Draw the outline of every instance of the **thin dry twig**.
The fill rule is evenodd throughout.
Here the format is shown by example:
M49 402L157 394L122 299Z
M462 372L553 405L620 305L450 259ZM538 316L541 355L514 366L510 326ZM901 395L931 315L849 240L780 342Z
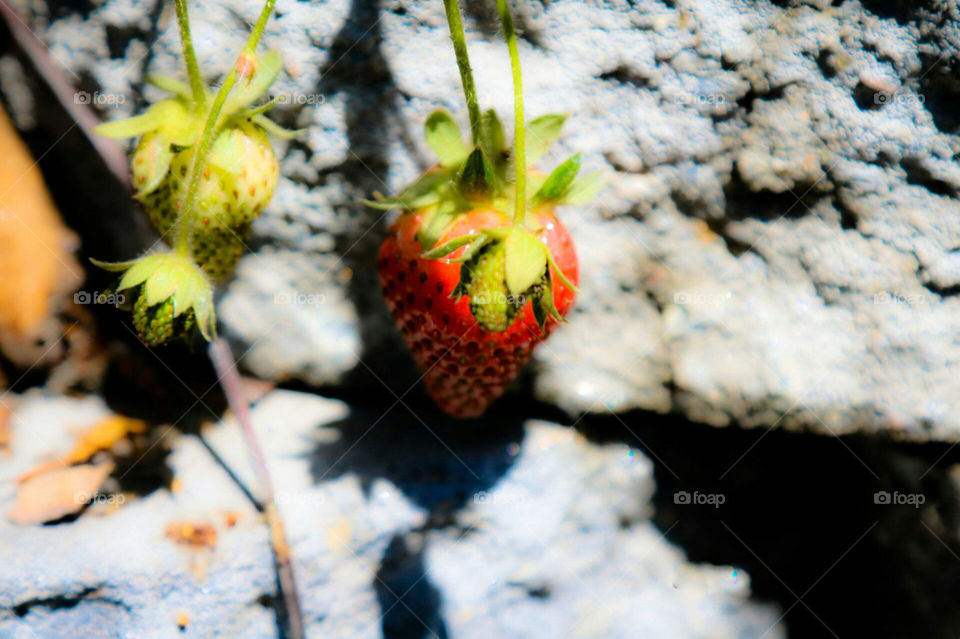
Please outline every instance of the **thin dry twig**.
M287 616L289 639L302 639L304 635L303 617L288 544L283 523L278 510L273 487L262 449L252 428L249 409L244 390L229 344L221 337L209 344L208 352L230 406L240 425L250 453L260 489L260 507L264 513L269 527L271 543L274 554L280 589Z

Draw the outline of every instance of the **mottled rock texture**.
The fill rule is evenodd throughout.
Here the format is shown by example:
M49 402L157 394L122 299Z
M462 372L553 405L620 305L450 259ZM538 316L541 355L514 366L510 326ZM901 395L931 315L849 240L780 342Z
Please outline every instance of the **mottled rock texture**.
M444 444L410 441L410 425L386 422L366 439L367 418L340 402L302 393L276 391L260 400L252 419L265 448L295 561L309 637L628 637L677 638L784 637L776 608L750 601L749 576L730 567L690 564L651 523L652 464L642 453L622 444L599 445L556 425L532 420L477 437L443 432ZM179 483L173 492L163 487L129 500L115 513L88 511L74 521L53 526L17 526L0 516L0 636L11 639L136 636L265 639L278 636L271 604L275 585L266 527L239 487L210 453L214 452L249 486L254 482L239 430L229 419L194 436L176 437L166 461ZM0 471L4 484L49 455L64 454L71 444L70 430L108 413L98 398L50 400L36 395L20 401L13 426L19 454ZM174 543L164 532L174 522L212 525L216 531L216 547L198 549ZM176 626L181 614L190 620L183 635Z
M957 97L960 50L956 5L948 2L691 2L523 2L517 8L530 114L564 110L573 115L547 166L580 149L588 169L605 170L609 185L593 203L561 211L579 241L584 292L568 324L538 353L528 386L537 397L569 411L676 410L699 422L810 428L827 433L883 430L909 439L957 439L960 411L952 370L960 355L957 342L960 230ZM443 106L466 120L440 2L281 2L263 42L284 52L286 67L275 90L289 99L276 113L282 123L308 129L299 140L281 146L283 178L268 212L257 222L251 248L220 304L222 321L254 374L324 386L388 384L401 393L417 379L379 298L373 270L374 254L389 218L359 205L359 197L399 189L430 163L420 128L429 112ZM140 103L143 72L182 73L171 11L131 0L111 0L78 10L17 3L54 53L89 89L102 92L104 117L124 116ZM212 78L227 66L258 6L257 1L192 3L200 62ZM511 107L507 59L493 16L483 3L467 3L467 29L482 102L506 115Z

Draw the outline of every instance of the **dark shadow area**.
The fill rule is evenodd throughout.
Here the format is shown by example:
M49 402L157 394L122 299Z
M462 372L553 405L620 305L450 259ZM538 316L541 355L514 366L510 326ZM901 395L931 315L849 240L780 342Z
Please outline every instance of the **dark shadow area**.
M638 412L616 418L588 416L577 428L596 441L622 441L640 448L654 461L656 485L654 521L671 542L682 547L691 561L742 567L748 571L756 598L779 604L791 639L830 637L955 638L960 632L960 616L952 599L960 586L960 549L957 487L949 477L949 465L960 462L958 450L943 444L915 445L894 442L882 437L835 437L761 429L715 428L689 422L681 418ZM920 494L925 502L917 508L915 502Z
M952 135L960 131L960 115L955 107L960 99L960 59L931 57L925 61L925 71L920 81L920 94L924 100L924 106L929 112L937 128L944 134Z
M726 208L724 219L730 221L738 221L748 219L754 219L762 221L776 221L782 219L798 219L810 214L810 210L824 195L816 190L817 184L798 184L790 190L779 192L768 190L755 190L748 185L738 171L734 170L724 188ZM823 183L830 182L825 178Z
M440 613L441 599L440 593L429 580L425 572L422 539L421 534L403 536L397 535L392 539L385 552L381 566L377 573L374 586L382 617L381 625L384 639L411 639L418 638L447 639L449 635Z
M389 168L385 140L398 138L411 149L410 133L398 116L398 101L404 99L398 90L380 48L382 39L381 6L379 0L354 0L347 19L330 46L329 64L323 70L316 91L327 98L341 93L346 101L348 149L348 160L326 172L344 176L344 195L339 202L331 202L336 213L335 228L324 229L335 237L335 249L340 261L335 270L348 270L350 277L346 292L357 310L363 347L360 357L370 368L360 365L347 376L346 385L358 387L379 386L377 376L402 393L417 376L412 361L407 355L397 334L390 329L392 321L380 294L380 286L375 267L378 250L391 215L365 206L359 201L376 193L390 194L386 183Z
M388 480L414 502L428 511L427 520L421 528L394 537L385 551L373 585L381 608L383 636L388 639L431 637L446 639L447 631L441 615L441 595L429 579L424 565L423 548L425 533L438 528L459 527L458 512L496 484L513 464L515 452L523 436L524 418L503 414L497 419L458 421L445 416L425 402L407 406L373 395L367 402L351 404L349 416L328 426L339 431L339 437L334 443L319 443L310 459L311 474L316 482L327 481L348 473L357 475L365 492L369 495L376 480L382 478ZM470 534L465 528L460 535Z
M458 421L444 415L431 405L410 403L405 406L392 400L385 404L371 402L351 405L348 417L327 426L340 432L336 442L318 444L310 460L312 476L316 482L334 479L346 473L356 473L366 492L378 478L385 478L403 491L405 495L431 513L426 528L437 528L456 524L455 512L475 498L476 494L493 486L514 463L510 445L521 442L525 417L502 416L499 420Z
M902 26L916 20L923 15L929 12L932 3L925 0L862 0L862 4L866 10L881 18L892 19Z

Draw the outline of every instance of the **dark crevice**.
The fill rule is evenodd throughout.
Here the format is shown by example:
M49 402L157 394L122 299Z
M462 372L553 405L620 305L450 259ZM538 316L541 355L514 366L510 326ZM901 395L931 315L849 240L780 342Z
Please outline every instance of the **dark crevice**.
M737 99L737 104L746 111L749 112L753 109L753 103L757 100L771 101L781 99L790 83L774 87L764 91L758 91L752 88L747 91L744 95Z
M106 40L110 58L115 60L123 58L130 41L144 35L142 31L136 26L120 26L108 24L105 28L106 30Z
M546 600L550 598L552 593L549 587L545 585L539 585L537 586L530 586L526 588L526 592L529 597L540 600Z
M806 216L818 201L822 199L823 194L816 190L814 183L798 183L791 189L781 192L763 189L754 191L744 180L736 168L731 174L730 179L724 189L726 200L726 209L724 219L732 221L751 219L766 221L776 221L782 219L798 219ZM825 187L826 181L820 183Z
M951 297L960 294L960 283L945 286L939 285L934 282L927 282L923 284L925 288L935 294L943 298Z
M46 0L45 4L50 20L54 20L79 15L82 20L86 21L94 10L102 6L100 3L87 0Z
M847 206L842 197L834 197L833 202L834 208L839 212L840 218L840 227L844 230L858 230L858 216L851 208Z
M107 603L128 610L127 606L122 602L96 595L101 587L87 587L75 593L66 593L49 597L31 599L15 604L10 608L15 615L21 618L38 608L51 611L71 609L86 601L97 601Z
M140 72L140 77L144 78L152 63L156 53L156 48L154 45L159 37L161 16L165 5L165 0L155 0L151 13L149 22L151 27L147 32L142 34L146 53L139 62ZM136 86L134 112L139 112L145 104L142 88Z
M920 18L924 12L930 5L929 0L861 0L864 8L878 17L895 20L899 25L906 25Z
M740 257L746 253L752 251L753 245L737 238L732 235L729 230L729 221L723 219L707 218L704 221L709 229L723 240L729 253L736 257ZM763 256L757 253L761 258Z
M630 85L638 89L649 88L649 79L641 75L637 70L622 64L610 71L603 72L599 77L602 80L614 82L626 85Z
M816 59L818 67L825 78L829 79L836 76L836 71L830 62L830 58L834 53L828 49L821 49Z
M674 191L671 196L679 211L684 215L688 217L702 220L710 230L723 240L729 253L738 257L751 250L751 244L732 236L729 230L730 219L726 217L715 218L705 214L705 204L701 201L691 199L680 191Z
M941 132L951 135L960 132L960 112L956 107L960 100L960 59L954 56L947 57L926 53L921 49L922 69L919 76L919 94L923 97L925 107L930 114L936 126Z
M922 159L914 157L906 157L901 160L900 166L906 173L907 184L920 186L935 194L955 198L958 196L956 187L943 180L936 178L928 168L924 166Z
M872 111L880 109L886 105L889 100L890 94L873 88L861 81L859 81L852 93L854 101L861 110Z
M898 161L894 155L884 149L877 152L873 162L875 165L885 168L889 168L897 165Z

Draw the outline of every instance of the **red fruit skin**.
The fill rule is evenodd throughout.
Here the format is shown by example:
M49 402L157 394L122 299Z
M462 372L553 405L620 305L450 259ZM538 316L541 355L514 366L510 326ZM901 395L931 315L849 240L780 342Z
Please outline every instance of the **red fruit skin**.
M470 312L468 298L462 297L456 301L449 297L459 280L460 264L443 259L421 259L423 250L415 236L421 220L421 213L411 212L403 215L394 223L379 252L378 269L385 300L406 343L423 373L426 389L441 410L457 418L468 418L480 416L494 400L501 396L531 356L534 348L548 336L558 322L549 316L542 332L528 303L505 332L490 332L479 326ZM538 234L567 278L575 284L579 281L578 263L572 237L550 208L544 207L530 213L542 230ZM453 223L436 245L483 229L507 226L511 222L505 215L491 208L470 211ZM565 286L551 268L554 303L561 316L566 315L574 301L574 292ZM457 258L466 248L460 248L448 257Z

